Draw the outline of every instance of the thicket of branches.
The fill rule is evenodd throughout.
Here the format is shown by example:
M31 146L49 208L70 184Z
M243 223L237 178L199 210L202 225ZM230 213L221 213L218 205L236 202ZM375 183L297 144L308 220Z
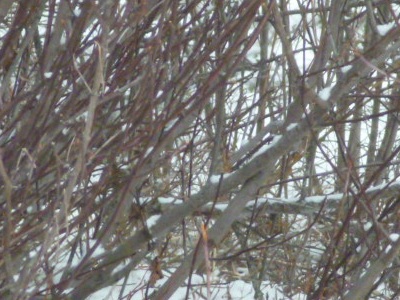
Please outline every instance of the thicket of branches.
M0 221L0 299L83 299L106 287L114 287L120 299L141 298L166 299L179 289L187 288L187 296L196 299L229 293L225 285L238 280L252 284L255 299L266 298L268 284L288 298L390 299L399 295L399 216L400 188L399 173L400 47L399 4L394 1L295 1L149 0L145 1L43 0L2 0L0 4Z

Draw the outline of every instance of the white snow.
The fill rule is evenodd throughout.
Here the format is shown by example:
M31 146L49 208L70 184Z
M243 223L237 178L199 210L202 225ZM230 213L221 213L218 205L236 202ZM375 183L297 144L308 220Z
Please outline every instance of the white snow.
M149 147L146 151L145 155L146 157L153 151L154 147Z
M393 234L390 234L390 238L392 242L395 242L399 239L400 235L395 233L391 233Z
M254 291L252 285L241 280L237 280L230 283L230 290L231 298L229 299L237 299L235 300L244 299L254 299Z
M256 200L258 201L254 200L249 201L246 205L246 207L252 207L257 204L257 206L263 205L263 204L267 202L271 204L276 203L296 203L300 201L301 200L299 197L283 198L264 197L260 197ZM326 200L327 201L339 201L343 198L343 194L339 193L339 194L324 195L310 196L305 198L304 201L306 203L320 203Z
M400 187L400 180L396 180L388 185L387 183L383 183L379 185L368 188L367 191L369 193L371 193L375 191L378 192L392 188L396 188L396 186Z
M87 298L85 299L90 300L97 300L114 299L118 299L119 292L120 288L118 290L111 287L105 287L92 294Z
M180 119L176 118L172 120L167 123L165 127L165 131L169 131L179 120Z
M155 225L157 221L161 216L162 215L154 215L152 216L147 219L147 224L148 228L150 228Z
M224 180L226 179L233 174L235 173L223 173L225 174L220 174L212 175L210 178L210 182L214 184L217 184L221 181L219 180Z
M158 200L159 203L162 204L172 204L178 199L171 197L159 197Z
M365 231L367 231L374 225L370 222L366 222L368 223L365 223L363 227Z
M326 200L335 201L339 201L343 198L343 194L332 194L334 195L330 195L310 196L305 198L305 202L310 203L320 203Z
M170 299L174 299L181 300L186 299L186 294L187 290L186 287L179 287L174 293L171 297ZM189 299L194 299L190 297L189 297Z
M353 66L348 65L347 66L343 66L341 69L341 70L344 74L348 72L352 67Z
M86 121L87 119L88 113L89 112L85 111L84 112L76 117L75 120L79 122L82 120L82 121Z
M74 288L68 288L63 291L62 295L67 295L74 290L72 289Z
M201 276L198 274L193 274L191 278L191 284L200 284L198 285L205 283L205 279ZM188 280L185 280L185 283L188 284Z
M75 7L73 12L75 16L79 16L81 13L81 8L78 6Z
M296 123L292 123L288 125L287 130L289 131L296 127L298 124Z
M60 45L62 45L66 44L66 39L67 41L66 34L64 31L61 36L60 43Z
M326 87L319 92L318 95L321 100L326 101L328 100L331 94L332 86L328 86L330 87Z
M253 156L254 158L258 156L263 154L264 153L269 149L275 145L282 137L281 135L275 135L273 138L272 142L268 144L263 145Z
M46 77L47 79L52 77L53 73L51 72L45 72L44 75L45 79Z
M327 198L324 196L311 196L306 198L306 202L316 203L320 203L324 201Z
M228 204L223 203L219 203L215 205L215 209L220 211L224 211L228 206Z
M379 35L383 36L387 34L390 30L394 28L396 24L395 22L392 22L384 24L380 25L377 25L377 28Z

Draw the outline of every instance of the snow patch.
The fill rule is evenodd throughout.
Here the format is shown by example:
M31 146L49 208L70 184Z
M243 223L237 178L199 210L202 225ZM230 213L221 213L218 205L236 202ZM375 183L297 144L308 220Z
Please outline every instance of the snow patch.
M66 44L67 36L66 38L66 34L64 31L61 36L60 43L60 45L62 45Z
M159 197L158 200L159 203L162 204L173 204L176 200L175 198L171 197Z
M264 153L269 149L275 145L282 137L281 135L275 135L273 138L272 142L268 144L263 145L254 155L253 157L255 158L256 157L263 154Z
M400 235L395 233L391 234L390 233L390 237L389 235L391 241L394 242L395 242L399 239Z
M395 22L390 22L390 23L379 25L377 25L377 30L379 34L379 35L383 36L387 34L390 30L394 28L396 24Z
M162 215L154 215L150 217L147 220L147 224L148 228L149 228L153 227L161 216Z
M64 135L68 135L69 131L70 130L66 127L62 129L62 134Z
M341 69L342 73L344 73L344 74L348 72L352 67L353 66L348 65L347 66L343 66Z
M205 281L203 277L197 274L193 274L191 279L191 283L193 284L197 284L199 285L204 283ZM188 284L188 280L186 280L185 283Z
M215 205L215 209L219 211L224 211L228 206L229 205L224 203L220 203Z
M73 12L76 17L80 16L81 12L82 12L80 7L78 6L76 7L75 7Z
M154 147L150 147L146 150L145 155L146 157L153 151Z
M76 117L75 120L78 122L82 121L86 121L88 116L88 112L86 111Z
M318 94L319 98L324 101L327 101L329 98L331 94L332 86L328 86L330 87L327 87L321 90Z
M370 222L368 222L364 224L363 227L365 231L367 231L374 225Z
M305 198L305 201L308 203L320 203L326 200L335 201L339 201L343 198L343 194L333 194L335 195L330 195L314 196L310 196Z
M173 119L174 120L168 122L165 127L165 131L169 131L173 126L174 128L174 126L179 120L180 119L177 118Z
M212 175L210 178L210 182L213 184L217 184L221 181L226 179L233 174L235 173L223 173L225 174L220 174Z

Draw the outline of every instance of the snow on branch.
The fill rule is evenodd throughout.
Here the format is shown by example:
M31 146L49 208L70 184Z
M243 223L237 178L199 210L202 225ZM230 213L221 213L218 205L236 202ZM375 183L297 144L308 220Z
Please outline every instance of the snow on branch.
M384 24L380 25L377 25L377 30L379 34L379 35L383 36L387 34L388 32L394 28L395 28L396 24L395 22L392 22Z
M306 197L302 200L298 197L290 198L262 197L249 201L246 206L246 210L243 212L242 217L250 216L254 210L254 205L257 208L263 208L263 210L269 213L301 214L306 215L318 212L322 204L329 208L335 208L341 200L346 199L346 201L350 201L354 198L351 194L345 195L342 193L334 193L336 194L310 196ZM383 199L394 196L400 192L400 180L389 184L383 184L369 188L363 193L368 197L372 198L377 197ZM226 208L226 203L219 202L214 208L214 213L218 214ZM213 204L208 204L201 209L202 213L209 214Z
M324 101L328 101L329 98L331 94L332 86L328 86L330 87L326 87L319 92L318 95L320 99Z

